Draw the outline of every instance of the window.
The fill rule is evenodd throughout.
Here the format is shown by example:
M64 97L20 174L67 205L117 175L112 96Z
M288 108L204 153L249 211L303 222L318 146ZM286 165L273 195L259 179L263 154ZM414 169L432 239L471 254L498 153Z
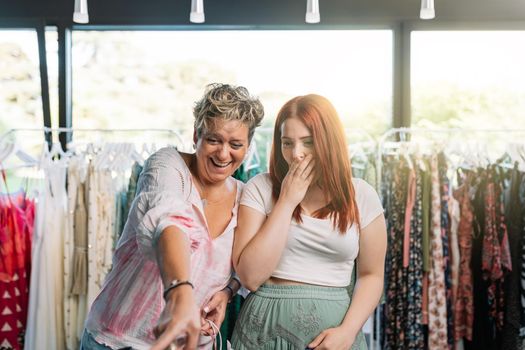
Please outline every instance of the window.
M43 127L43 118L40 77L37 35L36 31L32 29L24 30L0 30L0 132L2 133L12 128Z
M246 31L224 30L220 31L73 31L73 126L79 128L170 128L191 133L193 123L192 110L193 104L202 94L206 83L223 82L246 86L251 93L260 96L266 111L264 126L271 127L279 108L288 100L297 95L312 93L324 95L334 103L346 127L364 129L373 134L380 134L389 127L392 116L392 32L388 30L329 30L308 31L244 30Z
M516 129L525 126L525 50L525 31L414 31L411 36L411 79L412 117L413 125L427 127L443 127Z

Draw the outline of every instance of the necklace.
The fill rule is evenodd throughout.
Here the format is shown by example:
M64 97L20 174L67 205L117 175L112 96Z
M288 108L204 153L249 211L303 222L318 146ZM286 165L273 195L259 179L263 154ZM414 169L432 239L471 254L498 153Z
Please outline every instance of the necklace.
M231 200L232 191L228 191L228 186L223 184L220 189L217 189L213 191L221 194L215 197L218 199L207 197L210 195L206 190L207 188L200 179L198 175L197 165L195 156L191 158L189 169L190 167L190 174L191 172L193 182L199 194L199 196L204 207L208 206L215 206L223 203L227 201ZM225 184L227 180L226 179Z

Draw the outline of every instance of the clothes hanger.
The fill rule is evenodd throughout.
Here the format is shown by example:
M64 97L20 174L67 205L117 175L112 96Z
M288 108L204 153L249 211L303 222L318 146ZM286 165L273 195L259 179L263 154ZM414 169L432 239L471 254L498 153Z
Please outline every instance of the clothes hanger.
M414 169L414 165L410 156L410 151L409 146L410 148L410 143L404 140L402 144L400 144L400 148L399 148L401 156L405 159L409 168L409 169L413 170Z
M95 158L95 162L94 166L96 170L102 170L108 168L112 161L112 155L115 145L109 142L104 144L101 151L97 154Z
M10 142L5 144L0 150L0 163L4 169L10 169L22 167L33 166L37 166L38 162L35 158L30 155L21 148L19 146L17 142ZM10 165L5 165L5 161L12 156L14 156L24 164L19 165L9 166Z
M47 164L54 164L67 165L69 158L71 154L63 150L61 144L58 142L54 142L51 147L51 148L52 149L45 153L45 157L47 162ZM47 149L47 146L43 148Z

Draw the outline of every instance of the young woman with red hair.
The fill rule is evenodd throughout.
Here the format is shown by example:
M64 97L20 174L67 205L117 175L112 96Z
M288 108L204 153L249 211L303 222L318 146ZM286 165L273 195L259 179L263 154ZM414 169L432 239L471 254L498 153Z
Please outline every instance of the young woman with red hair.
M252 291L245 302L234 331L232 348L236 350L327 349L333 350L366 349L366 343L360 329L378 303L382 292L386 249L386 230L382 207L376 191L363 180L352 178L350 161L343 127L333 105L324 97L316 95L294 97L281 108L276 120L269 173L256 176L246 186L242 196L232 258L236 270L244 286ZM351 304L347 289L350 283L355 258L358 262L358 278Z

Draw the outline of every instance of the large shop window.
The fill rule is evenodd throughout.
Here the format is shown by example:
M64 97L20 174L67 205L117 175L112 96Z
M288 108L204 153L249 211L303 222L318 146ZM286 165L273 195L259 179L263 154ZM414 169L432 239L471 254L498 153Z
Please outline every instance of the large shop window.
M314 92L328 97L338 109L346 127L363 129L376 136L389 128L392 117L392 30L319 30L315 31L283 30L220 30L215 31L73 31L73 127L120 128L166 128L191 130L193 121L192 112L193 103L200 97L206 84L214 82L226 82L246 87L261 98L266 110L265 127L271 127L279 108L291 97Z
M40 77L37 34L35 29L5 30L0 29L0 134L12 128L43 127L43 116Z
M416 126L429 127L494 128L524 128L525 124L525 38L525 31L416 31L411 33L411 75L412 121Z

